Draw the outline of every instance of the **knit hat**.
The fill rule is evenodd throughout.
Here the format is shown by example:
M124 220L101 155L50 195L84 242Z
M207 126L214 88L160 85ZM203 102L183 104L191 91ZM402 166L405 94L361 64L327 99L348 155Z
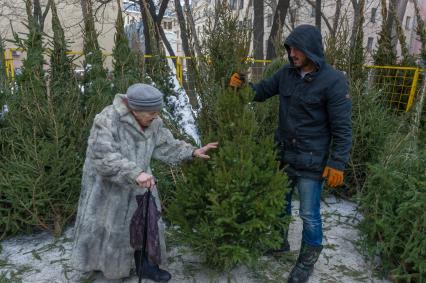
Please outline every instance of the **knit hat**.
M127 95L129 109L130 108L135 111L141 111L148 112L157 111L161 111L163 104L163 94L156 88L152 86L145 84L141 83L137 83L130 86L127 90L126 97Z

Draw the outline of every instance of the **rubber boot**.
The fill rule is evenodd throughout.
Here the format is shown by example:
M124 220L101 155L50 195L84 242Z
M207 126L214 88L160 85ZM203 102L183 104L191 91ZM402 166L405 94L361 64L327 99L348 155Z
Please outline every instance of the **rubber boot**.
M148 279L152 280L156 282L166 282L170 280L171 278L171 274L165 270L158 268L160 267L156 264L150 263L147 257L145 255L142 259L142 278L144 279ZM141 251L135 251L134 256L136 264L136 273L139 278L140 275L140 265L140 261Z
M313 273L314 265L318 259L321 252L323 246L311 246L303 241L298 258L296 264L291 271L289 276L288 283L304 283L308 282L309 276Z

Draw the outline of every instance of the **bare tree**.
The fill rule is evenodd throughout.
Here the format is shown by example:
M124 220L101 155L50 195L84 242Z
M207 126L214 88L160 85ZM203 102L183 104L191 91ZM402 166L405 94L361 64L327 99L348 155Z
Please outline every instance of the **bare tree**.
M264 57L263 44L264 46L263 40L264 42L264 5L263 1L254 1L253 8L253 14L254 12L253 21L253 48L254 58L257 59L263 59Z
M351 36L348 71L349 75L352 79L361 79L363 76L362 67L363 69L364 58L363 39L364 35L363 31L364 15L365 4L365 0L352 0L352 4L354 8L354 18Z
M175 10L177 15L178 21L180 28L180 33L182 42L182 46L185 56L190 56L193 54L192 53L189 46L189 42L186 22L181 5L180 0L175 0Z
M44 24L45 20L50 8L51 0L48 0L47 4L44 11L42 11L40 0L34 0L33 5L34 9L34 13L33 14L35 19L38 23L39 26L42 32L44 29Z
M365 1L363 0L351 0L351 1L353 8L354 16L352 28L350 44L350 48L352 49L354 48L356 39L358 34L359 28L362 24L360 25L365 6Z
M185 0L185 13L187 20L188 25L190 30L190 32L189 32L194 45L195 51L197 56L202 56L200 44L197 33L195 28L195 24L192 13L191 8L189 2L189 0Z
M321 0L316 0L315 3L315 24L321 31L321 17L322 13Z
M342 7L342 0L336 0L336 7L334 16L333 20L332 31L334 36L335 36L339 25L340 15Z
M273 19L273 23L272 25L270 34L268 39L266 60L267 59L271 59L277 56L276 55L276 54L274 46L274 40L275 40L277 36L279 31L281 31L283 26L285 22L285 18L290 4L290 0L279 0L275 12Z
M392 43L395 47L396 45L399 37L398 30L398 25L402 24L406 10L408 2L408 0L394 0L389 2L389 13L391 13L394 21L394 25L392 27L392 34L391 32L392 39Z
M268 0L264 1L264 3L265 7L269 7L272 11L275 11L277 7L277 0Z
M315 19L316 25L317 27L321 28L321 20L325 23L330 33L332 33L336 30L333 30L333 26L330 23L327 17L322 11L323 10L319 9L321 11L317 12L317 7L321 7L320 4L317 5L318 0L306 0L307 3L310 4L311 7L315 9ZM336 3L336 13L338 7L341 7L341 0L337 0ZM338 17L333 18L338 20L340 18ZM319 27L317 24L317 22L319 22ZM340 12L341 11L337 12L340 13Z

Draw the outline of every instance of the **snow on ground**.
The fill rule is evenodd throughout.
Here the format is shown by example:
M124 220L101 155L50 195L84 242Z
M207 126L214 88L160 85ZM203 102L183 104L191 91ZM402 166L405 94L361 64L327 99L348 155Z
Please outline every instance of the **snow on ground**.
M117 282L105 280L101 274L95 274L92 280L86 280L87 276L72 269L69 261L72 243L73 228L69 228L58 240L45 233L28 236L21 236L9 239L1 242L2 248L0 255L0 282L48 283L83 282L94 282L98 283ZM327 197L322 204L322 209L324 224L324 248L309 283L325 282L330 283L339 282L346 283L365 282L386 283L390 281L375 278L372 271L373 267L367 262L360 253L356 244L360 236L359 231L355 228L361 216L356 212L356 204L331 197ZM298 214L298 202L294 201L294 209L295 220L290 227L289 239L291 247L291 252L281 257L265 256L260 259L259 264L250 268L242 266L236 268L229 273L219 273L202 265L199 259L188 250L177 244L173 243L169 248L168 269L173 275L171 282L245 282L286 282L287 275L297 256L297 252L300 246L300 239L302 224ZM139 281L134 276L120 281L127 283L135 283Z

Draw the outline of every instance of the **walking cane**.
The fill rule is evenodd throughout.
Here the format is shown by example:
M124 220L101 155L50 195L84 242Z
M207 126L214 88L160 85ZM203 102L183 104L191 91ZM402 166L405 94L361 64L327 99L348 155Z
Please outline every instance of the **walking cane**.
M143 260L142 260L145 255L146 251L147 236L148 224L148 219L149 205L151 194L151 192L149 188L147 190L147 198L145 212L145 219L144 223L145 223L143 234L144 236L143 240L142 251L139 258L139 278L138 283L141 283L142 279L143 265ZM147 257L147 264L149 259Z

